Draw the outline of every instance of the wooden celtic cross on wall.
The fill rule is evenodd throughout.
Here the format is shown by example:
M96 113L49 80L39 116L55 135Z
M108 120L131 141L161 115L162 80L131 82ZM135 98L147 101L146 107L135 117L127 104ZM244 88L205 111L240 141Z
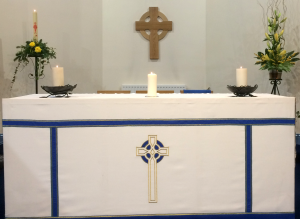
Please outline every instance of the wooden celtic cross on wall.
M140 21L136 21L136 30L140 32L144 38L150 41L150 59L159 59L159 46L158 41L162 39L166 36L167 32L172 30L172 21L168 21L167 17L162 13L158 11L158 7L149 7L149 12L146 12L140 19ZM150 30L150 35L146 34L146 30ZM150 17L150 21L148 22L144 21L149 17ZM159 16L162 20L162 22L157 21ZM159 29L160 30L164 31L159 35L158 33Z

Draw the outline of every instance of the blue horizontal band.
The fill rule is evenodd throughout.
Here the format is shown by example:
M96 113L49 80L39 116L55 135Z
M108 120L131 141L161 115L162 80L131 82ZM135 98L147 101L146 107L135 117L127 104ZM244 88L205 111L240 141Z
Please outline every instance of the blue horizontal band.
M173 119L159 120L153 119L145 120L147 119L127 120L67 120L53 121L49 120L45 121L41 120L3 120L3 127L83 127L81 126L87 127L104 126L102 127L113 126L190 126L213 125L295 125L295 119L291 118L281 118L283 119L276 118L273 119Z
M183 90L183 93L211 93L211 90Z
M154 219L177 219L181 218L190 219L295 219L295 214L293 213L260 213L237 213L235 214L203 214L181 215L153 215L145 216L147 215L140 216L136 215L128 216L102 216L96 217L98 216L88 217L67 217L69 216L61 217L30 217L30 218L35 219L59 218L70 219L89 219L87 218L96 219L110 218L119 219L137 218ZM6 219L28 219L28 218L22 217L6 217Z

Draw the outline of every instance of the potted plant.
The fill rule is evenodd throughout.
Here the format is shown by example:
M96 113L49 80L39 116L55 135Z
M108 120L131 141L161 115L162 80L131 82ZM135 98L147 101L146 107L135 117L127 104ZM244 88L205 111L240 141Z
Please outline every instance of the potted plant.
M18 62L14 72L13 78L11 82L11 90L16 79L16 75L22 63L24 65L23 66L22 70L26 67L31 60L32 64L35 66L35 72L28 75L30 78L35 79L36 83L36 94L37 92L37 82L39 79L44 77L44 66L50 63L50 59L55 59L56 57L56 53L52 47L48 47L46 43L42 42L42 39L38 41L26 41L25 45L18 46L15 48L19 49L15 56L14 61ZM31 57L35 57L35 64L31 59Z
M294 63L300 59L295 57L300 53L294 51L288 52L284 49L285 38L283 37L284 31L283 26L287 19L287 18L280 19L281 16L282 15L275 10L272 13L271 17L267 19L268 29L268 33L264 33L266 38L262 41L266 41L268 47L265 49L265 53L259 52L255 54L255 58L259 60L254 64L261 65L260 70L269 70L269 75L271 80L281 79L281 75L283 71L286 72L290 72L292 67L296 64Z

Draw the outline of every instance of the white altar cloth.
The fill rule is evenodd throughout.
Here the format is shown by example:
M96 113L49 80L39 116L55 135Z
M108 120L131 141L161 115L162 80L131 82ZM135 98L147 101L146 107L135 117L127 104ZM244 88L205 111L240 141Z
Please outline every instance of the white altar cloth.
M46 95L31 95L3 100L3 121L5 165L5 189L6 217L64 217L71 218L113 216L161 217L165 215L177 217L222 218L294 218L294 200L295 98L263 94L254 94L258 97L235 97L231 94L165 94L155 98L148 98L141 94L74 94L69 98L38 98Z

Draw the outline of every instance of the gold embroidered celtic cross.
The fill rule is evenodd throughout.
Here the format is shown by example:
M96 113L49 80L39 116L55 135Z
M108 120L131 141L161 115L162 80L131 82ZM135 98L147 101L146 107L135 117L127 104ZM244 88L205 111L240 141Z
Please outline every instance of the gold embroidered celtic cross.
M157 163L158 163L162 160L164 156L169 156L169 147L164 147L162 143L161 142L157 140L157 136L153 135L149 135L148 137L148 141L145 142L141 147L137 147L136 150L136 156L141 156L143 160L147 163L148 163L148 197L149 203L157 203Z
M162 13L158 11L158 7L149 7L149 12L146 12L140 19L140 21L136 21L136 30L141 32L144 38L145 38L150 41L150 59L159 59L159 46L158 41L164 38L167 33L167 32L172 30L172 21L168 21L167 17ZM150 35L149 35L144 31L146 30L150 30ZM159 36L158 34L158 30L162 30L163 31ZM159 16L163 21L161 22L157 21ZM150 21L148 22L144 21L149 17L150 17Z

